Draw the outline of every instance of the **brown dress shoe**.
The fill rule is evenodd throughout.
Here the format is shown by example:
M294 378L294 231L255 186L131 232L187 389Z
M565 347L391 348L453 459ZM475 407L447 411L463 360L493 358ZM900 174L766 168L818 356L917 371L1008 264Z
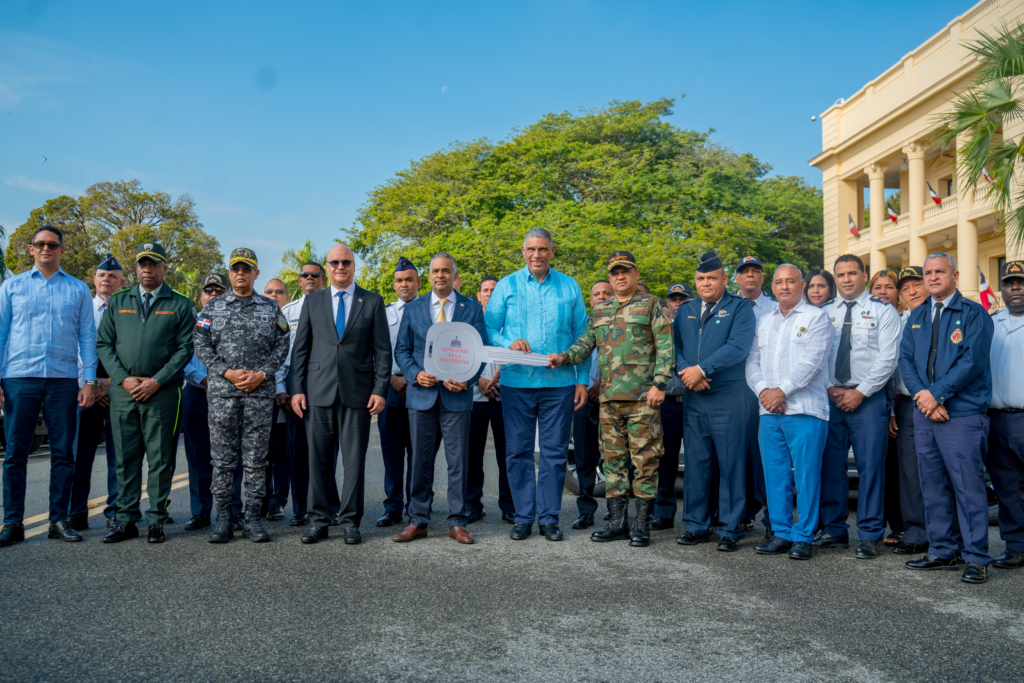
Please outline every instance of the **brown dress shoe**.
M427 529L420 529L414 524L410 524L400 533L392 537L392 540L397 543L410 542L418 538L422 538L427 536Z
M455 526L449 530L449 534L450 538L454 538L459 544L474 544L474 539L463 526Z

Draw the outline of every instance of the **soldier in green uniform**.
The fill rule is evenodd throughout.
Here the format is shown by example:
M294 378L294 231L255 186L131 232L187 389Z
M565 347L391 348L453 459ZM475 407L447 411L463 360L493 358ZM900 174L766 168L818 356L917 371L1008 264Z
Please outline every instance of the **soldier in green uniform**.
M644 547L650 544L649 519L658 485L658 462L664 450L659 410L676 359L671 326L660 299L637 288L638 272L634 256L630 252L616 251L607 260L609 277L615 296L594 307L587 331L563 354L549 354L550 367L578 364L587 359L596 345L600 375L600 434L610 524L592 534L592 541L603 542L630 538L630 546ZM631 459L634 467L633 491L636 507L633 528L629 528L627 511L629 496L628 465Z
M165 539L163 526L168 517L166 505L171 486L176 452L174 435L176 430L184 368L192 357L194 322L192 303L187 297L173 290L164 282L167 273L166 252L158 242L142 244L136 255L138 285L112 295L97 332L97 353L110 377L111 422L117 457L118 500L115 525L102 541L112 543L138 537L143 457L148 457L148 492L150 503L146 516L149 543L162 543Z

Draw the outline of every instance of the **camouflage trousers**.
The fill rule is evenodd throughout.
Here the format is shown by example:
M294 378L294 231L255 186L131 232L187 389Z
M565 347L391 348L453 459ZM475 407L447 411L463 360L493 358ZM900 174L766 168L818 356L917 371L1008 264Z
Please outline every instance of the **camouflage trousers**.
M244 474L245 503L247 508L258 507L263 501L266 491L266 469L272 420L272 411L274 399L261 397L209 397L209 422L212 464L213 468L211 491L216 507L222 509L231 506L234 473L238 458L242 459Z
M640 498L652 499L656 497L658 482L658 463L664 452L661 421L659 408L647 406L646 401L605 401L600 404L599 419L603 469L606 479L606 498L629 495L628 465L631 460L634 466L633 485L633 496Z

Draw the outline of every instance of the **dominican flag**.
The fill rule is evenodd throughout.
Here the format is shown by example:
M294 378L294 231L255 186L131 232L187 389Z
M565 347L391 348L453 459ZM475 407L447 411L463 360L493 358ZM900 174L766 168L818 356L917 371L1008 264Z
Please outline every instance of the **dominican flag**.
M859 232L856 224L851 214L848 214L849 222L849 230L854 236L859 237Z
M891 205L887 200L886 205L888 212L890 218L893 223L896 223L898 219L898 216L894 210Z
M935 204L940 205L942 201L941 199L931 186L929 182L925 181L928 188L931 198L935 203Z
M209 328L211 325L211 321L208 319L197 319L197 327L202 328Z
M992 184L993 183L992 179L987 170L987 169L983 167L982 170L982 175L985 180L990 184Z
M986 310L989 310L994 298L994 293L979 265L980 285L979 298L981 303Z

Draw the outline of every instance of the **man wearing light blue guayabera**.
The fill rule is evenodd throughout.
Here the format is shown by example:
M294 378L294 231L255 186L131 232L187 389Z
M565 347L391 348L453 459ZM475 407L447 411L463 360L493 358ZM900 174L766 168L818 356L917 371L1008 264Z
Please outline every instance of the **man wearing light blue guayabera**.
M515 524L510 534L512 540L525 540L531 533L533 520L537 518L541 532L548 540L557 541L563 539L558 524L573 412L586 404L590 359L578 365L551 369L509 364L502 367L502 407L506 433L508 478L515 507ZM485 324L491 345L525 352L557 353L572 345L586 329L587 315L581 290L575 280L549 267L556 250L548 230L537 228L527 232L522 250L527 265L499 281L492 294L485 313ZM534 440L538 432L540 453L537 479L534 475Z

